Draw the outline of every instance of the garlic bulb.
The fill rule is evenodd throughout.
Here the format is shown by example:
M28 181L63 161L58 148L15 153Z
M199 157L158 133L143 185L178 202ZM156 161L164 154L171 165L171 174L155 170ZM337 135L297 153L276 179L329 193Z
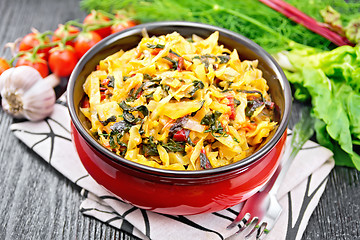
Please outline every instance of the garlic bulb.
M11 68L3 72L0 77L0 88L2 100L2 106L5 111L17 118L25 118L34 121L42 120L52 113L56 99L55 93L53 87L59 83L60 79L54 75L51 75L43 79L38 71L31 67L27 66L20 66L15 68Z

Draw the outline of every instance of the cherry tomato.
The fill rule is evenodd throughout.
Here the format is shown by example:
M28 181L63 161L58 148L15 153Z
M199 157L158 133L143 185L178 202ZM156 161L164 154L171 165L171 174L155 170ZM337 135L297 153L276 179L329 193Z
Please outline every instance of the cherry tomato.
M96 32L83 32L79 34L75 41L75 51L78 58L79 59L93 46L102 39Z
M19 51L28 51L41 44L46 44L50 43L50 39L46 35L42 35L41 33L34 32L26 35L21 41L19 45ZM48 57L48 53L51 48L49 47L41 49L37 50L39 54L43 53L44 55L45 61Z
M21 66L28 66L32 67L38 71L43 78L47 76L49 73L48 64L47 66L47 61L45 60L41 57L37 55L33 56L35 55L29 53L21 56L18 60L16 64L16 67Z
M0 75L6 70L10 68L11 68L10 64L8 63L6 59L2 58L0 58Z
M52 36L52 40L53 42L62 40L63 39L69 37L73 37L77 35L80 31L77 27L71 25L67 25L59 24L57 29L54 31L54 35ZM66 41L66 45L74 46L74 39L72 40Z
M77 57L74 48L70 46L67 46L62 48L60 47L55 48L50 51L49 62L49 66L52 72L56 74L57 76L64 77L70 76L73 70L77 63Z
M111 33L114 33L122 31L128 28L136 26L138 24L135 21L131 20L122 20L118 22L117 22L113 25L111 27Z
M110 20L108 17L101 13L94 10L92 10L91 13L86 16L83 22L85 24L91 25L104 24L108 23ZM107 27L100 28L94 31L98 34L103 38L104 38L111 34L111 26L107 26Z

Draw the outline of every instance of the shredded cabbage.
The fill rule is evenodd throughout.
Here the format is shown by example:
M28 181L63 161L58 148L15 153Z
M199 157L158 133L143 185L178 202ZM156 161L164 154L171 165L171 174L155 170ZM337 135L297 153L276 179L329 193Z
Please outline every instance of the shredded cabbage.
M85 94L89 97L89 107L80 109L91 123L91 130L97 137L100 143L113 152L129 160L153 167L176 170L197 170L224 166L240 160L252 154L261 143L277 125L273 120L273 104L267 91L268 85L257 65L257 61L241 61L236 50L231 51L218 44L219 33L215 32L206 39L202 39L195 35L190 41L175 32L170 34L156 37L144 37L137 47L126 52L120 51L100 61L96 71L88 76L84 85Z

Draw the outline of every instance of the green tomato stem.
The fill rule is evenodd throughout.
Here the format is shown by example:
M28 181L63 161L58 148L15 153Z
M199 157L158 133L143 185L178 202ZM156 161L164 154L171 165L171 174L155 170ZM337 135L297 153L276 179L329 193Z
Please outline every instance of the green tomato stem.
M17 53L13 58L9 60L9 64L12 66L13 66L13 62L19 57L22 55L23 55L28 52L22 51L21 51Z
M40 34L40 38L42 38L42 39L46 37L47 35L51 35L55 34L51 31L46 31Z
M85 24L83 30L85 32L89 32L97 30L101 28L110 26L114 24L114 21L110 21L102 24Z
M63 25L67 26L71 26L70 25L81 28L82 29L84 28L84 24L81 23L75 20L71 20L67 22Z

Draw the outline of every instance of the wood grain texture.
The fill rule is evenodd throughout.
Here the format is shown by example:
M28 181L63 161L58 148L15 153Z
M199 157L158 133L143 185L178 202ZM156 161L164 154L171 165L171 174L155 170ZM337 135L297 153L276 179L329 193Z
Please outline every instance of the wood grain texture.
M80 189L55 170L18 140L10 131L9 127L13 120L0 109L0 239L123 239L130 240L134 238L93 218L84 216L78 211L82 198L79 193ZM324 194L310 221L303 238L307 240L314 239L360 239L360 173L353 169L336 167L331 174ZM0 0L0 46L26 34L30 31L30 27L36 27L39 31L54 30L59 23L63 23L71 19L84 19L85 13L79 9L79 2L74 0ZM290 126L295 122L299 115L300 104L294 104ZM10 52L0 50L0 55L10 58Z

